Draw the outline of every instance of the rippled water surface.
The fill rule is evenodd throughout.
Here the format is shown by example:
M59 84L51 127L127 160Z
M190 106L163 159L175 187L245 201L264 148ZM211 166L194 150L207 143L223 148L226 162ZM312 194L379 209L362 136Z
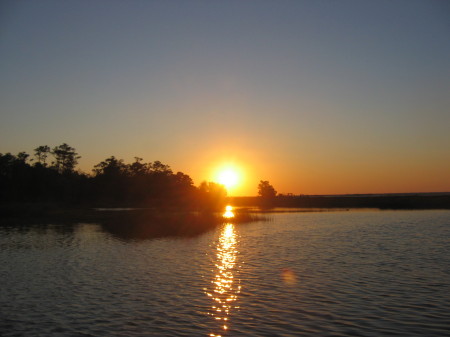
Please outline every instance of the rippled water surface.
M292 213L272 214L270 221L241 225L228 224L195 238L172 238L126 240L103 231L101 226L93 224L0 227L0 335L5 336L439 336L450 335L450 211L369 211L363 212Z

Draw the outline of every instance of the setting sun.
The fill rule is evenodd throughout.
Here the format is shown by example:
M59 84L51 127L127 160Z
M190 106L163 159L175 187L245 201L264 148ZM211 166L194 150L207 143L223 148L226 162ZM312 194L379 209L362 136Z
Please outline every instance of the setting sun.
M229 165L224 165L217 169L214 175L214 181L215 181L225 186L228 191L236 187L240 184L242 179L242 175L240 171L236 166L228 164Z
M221 171L219 174L218 179L219 183L223 184L225 187L230 188L236 185L238 181L238 176L236 172L231 169L226 169L228 170Z

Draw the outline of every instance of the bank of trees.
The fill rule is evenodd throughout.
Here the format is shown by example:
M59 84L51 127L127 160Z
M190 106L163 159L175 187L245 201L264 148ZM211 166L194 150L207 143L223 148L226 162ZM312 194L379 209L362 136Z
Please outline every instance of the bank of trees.
M74 148L64 143L51 149L49 146L39 146L34 151L34 157L22 151L16 155L10 153L0 154L0 201L6 202L10 201L17 202L40 201L76 201L81 196L87 194L86 188L89 177L74 170L79 157Z
M92 191L95 201L106 204L117 204L150 205L162 207L169 206L194 206L198 198L198 189L194 187L192 179L187 175L181 172L174 173L169 166L157 161L145 163L142 158L136 157L134 162L127 164L121 159L111 156L98 164L93 168L92 185Z
M142 158L136 157L132 163L127 164L123 160L112 156L95 165L91 175L86 174L76 170L76 166L80 157L74 148L65 143L52 148L46 145L35 147L33 157L23 151L15 155L10 153L0 154L0 202L60 202L72 204L85 204L103 206L124 206L187 207L191 208L210 209L222 207L226 196L226 190L222 185L204 182L199 187L195 187L191 178L182 172L173 172L169 166L158 161L145 163Z

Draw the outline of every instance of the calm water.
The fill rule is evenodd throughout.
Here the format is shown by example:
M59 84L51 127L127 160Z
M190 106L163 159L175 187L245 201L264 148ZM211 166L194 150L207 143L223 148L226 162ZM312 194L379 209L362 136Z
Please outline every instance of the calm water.
M272 214L271 221L240 225L228 224L196 238L169 238L148 240L125 240L103 231L101 226L94 224L79 224L71 227L52 225L23 228L0 227L0 335L5 336L366 336L450 336L450 211L374 211L370 212L347 212Z

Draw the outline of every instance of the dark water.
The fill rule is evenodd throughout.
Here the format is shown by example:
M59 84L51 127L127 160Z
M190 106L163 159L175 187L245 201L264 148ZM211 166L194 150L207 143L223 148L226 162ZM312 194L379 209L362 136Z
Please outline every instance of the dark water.
M35 226L26 228L0 227L0 336L309 336L450 336L450 211L387 211L383 212L348 212L271 214L272 221L240 225L229 224L196 238L170 238L147 240L125 240L103 231L100 225L92 224Z

